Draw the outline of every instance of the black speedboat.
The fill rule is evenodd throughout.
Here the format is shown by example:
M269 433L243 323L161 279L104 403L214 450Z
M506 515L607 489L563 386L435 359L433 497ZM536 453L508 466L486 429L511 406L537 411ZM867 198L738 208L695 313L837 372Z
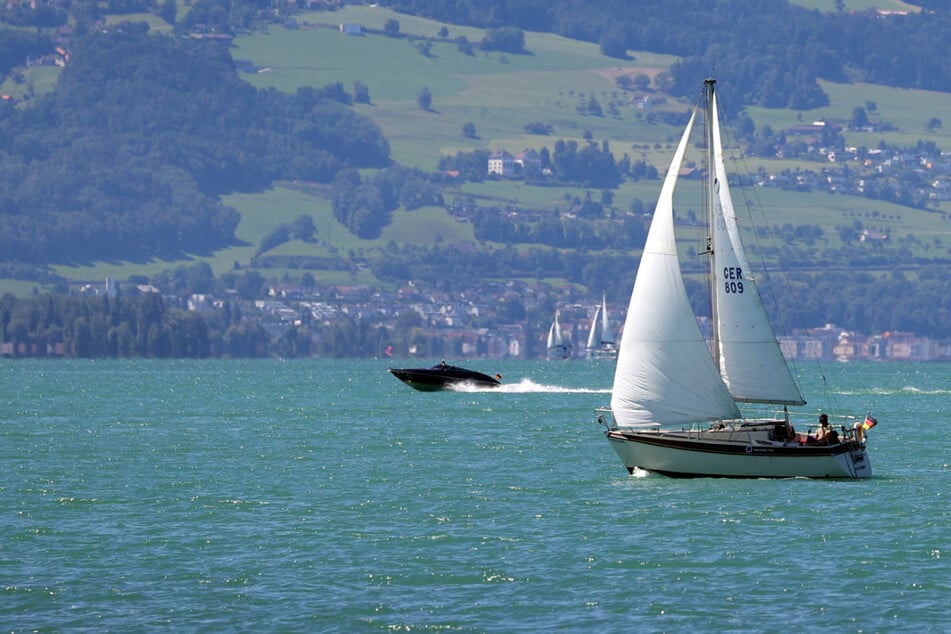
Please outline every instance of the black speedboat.
M461 384L468 384L480 387L500 387L501 374L497 374L493 377L483 373L447 364L444 361L430 368L391 368L387 370L396 377L414 389L422 391L436 391L449 389L453 386Z

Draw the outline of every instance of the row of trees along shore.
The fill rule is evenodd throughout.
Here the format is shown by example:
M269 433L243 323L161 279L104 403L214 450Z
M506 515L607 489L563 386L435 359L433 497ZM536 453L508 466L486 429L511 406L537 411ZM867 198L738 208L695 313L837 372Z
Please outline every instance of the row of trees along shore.
M201 311L191 311L155 292L108 298L52 294L21 298L8 294L0 298L0 344L10 344L4 350L17 356L44 356L48 354L84 358L146 357L171 358L298 356L359 357L380 355L382 342L432 346L420 329L422 319L404 307L397 321L383 317L385 311L368 311L360 318L342 313L333 319L315 322L301 309L299 323L283 326L275 337L265 331L263 316L254 313L251 303L234 298L220 302L219 307ZM768 311L776 313L775 295L789 298L803 326L822 326L805 320L817 315L868 334L899 330L937 339L951 338L951 282L945 267L933 266L918 270L916 284L898 270L887 278L864 272L794 273L786 281L778 280L765 296ZM389 249L386 268L399 273L409 256L415 264L423 260L430 262L416 271L420 284L450 292L466 290L480 295L490 289L474 290L470 281L493 260L518 271L524 270L526 276L559 266L550 252L501 250L489 257L436 246L426 250L430 255ZM551 306L537 305L531 313L519 298L508 297L498 305L497 314L487 311L458 326L473 328L495 328L523 320L541 332L551 318ZM707 301L698 282L687 284L691 300L698 308ZM231 279L239 288L256 275L258 287L244 289L248 296L260 295L262 281L256 272L247 273L248 280ZM603 288L611 304L622 304L629 289ZM583 276L594 279L603 261L586 262ZM375 271L385 278L384 267L374 264ZM632 261L619 263L631 267Z

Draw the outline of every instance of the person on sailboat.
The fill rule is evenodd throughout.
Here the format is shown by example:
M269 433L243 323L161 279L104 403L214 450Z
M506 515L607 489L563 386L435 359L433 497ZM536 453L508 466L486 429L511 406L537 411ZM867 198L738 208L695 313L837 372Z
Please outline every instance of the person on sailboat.
M838 443L838 435L831 427L829 423L827 414L823 413L819 417L820 426L817 431L814 441L814 444L819 444L824 445Z

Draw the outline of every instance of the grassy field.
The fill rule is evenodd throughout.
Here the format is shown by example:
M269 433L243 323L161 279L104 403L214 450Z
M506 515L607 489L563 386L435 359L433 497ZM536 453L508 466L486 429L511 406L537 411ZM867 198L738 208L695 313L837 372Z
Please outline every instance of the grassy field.
M20 74L22 81L13 76L8 77L5 81L0 82L0 94L10 96L18 101L32 97L37 97L53 90L60 75L62 69L55 66L36 66L25 70Z
M888 122L898 128L894 131L878 133L845 132L847 143L858 146L876 147L880 141L901 146L913 146L920 140L932 140L940 147L951 147L951 123L945 122L951 110L951 95L931 91L890 88L861 83L847 85L820 81L820 85L830 98L829 106L799 113L787 110L773 110L762 108L749 108L748 112L758 126L767 124L776 129L804 122L831 119L850 121L855 106L866 108L869 102L875 103L876 109L868 113L869 120L875 122ZM933 130L927 128L928 121L935 117L941 119L942 126Z
M350 91L357 80L368 86L372 103L355 107L379 125L391 142L393 160L433 171L440 156L481 148L506 149L513 153L528 147L552 149L557 139L608 141L613 153L649 162L663 173L680 129L648 122L647 111L630 106L630 96L613 83L619 74L652 76L668 67L676 58L634 51L627 62L601 56L598 46L546 34L526 33L527 56L484 52L464 56L452 40L462 34L475 44L483 37L483 30L446 25L449 39L434 42L427 57L416 47L420 37L434 38L444 24L398 14L382 7L348 6L339 11L306 13L299 18L300 29L272 26L269 32L238 36L231 51L235 59L250 60L259 70L242 76L253 85L288 91L340 81ZM312 216L318 232L314 243L291 242L274 249L275 254L349 257L370 254L390 241L419 244L474 241L471 225L455 222L443 209L399 210L378 240L357 240L334 220L328 201L290 184L257 194L227 196L224 201L242 213L236 237L243 243L202 258L219 274L239 266L246 269L262 237L304 213ZM812 111L748 109L757 126L767 124L776 129L819 119L850 119L854 108L874 101L877 107L869 119L889 121L898 130L881 134L847 133L847 143L873 148L883 141L909 147L924 138L946 148L951 145L951 121L931 132L925 126L932 117L949 119L951 95L867 85L825 84L831 105ZM868 227L879 223L898 236L914 235L949 244L951 224L936 213L913 210L862 198L823 194L804 194L760 189L755 193L767 209L770 224L821 224L835 243L834 227L860 220ZM537 188L513 181L487 181L443 193L448 202L456 195L471 195L486 203L554 210L565 208L565 196L585 196L585 189L574 187ZM73 280L125 279L191 263L194 259L175 262L155 261L144 264L101 263L90 266L56 268L61 275ZM657 197L659 182L624 183L615 193L614 207L626 211L636 197L650 209ZM403 37L391 38L370 32L358 37L343 35L336 25L356 22L370 29L381 29L388 18L398 19ZM815 162L750 160L751 168L819 170L823 166ZM686 111L690 104L652 92L654 111ZM367 271L328 272L317 277L375 283ZM599 101L606 116L588 116L577 112L577 106L592 95ZM858 10L872 6L897 9L898 1L846 0L846 8ZM523 128L529 122L552 124L555 132L549 136L528 135ZM424 86L434 95L430 111L417 106L417 92ZM825 11L834 10L834 0L800 0L798 4ZM56 78L36 72L29 78L37 87ZM474 123L478 139L465 138L461 130L466 122ZM268 271L263 274L299 277L300 271ZM618 116L607 116L610 103L618 105ZM0 292L11 289L0 280Z
M251 60L263 70L246 78L254 85L292 91L301 86L340 82L349 89L359 80L369 87L372 104L358 109L375 120L390 140L395 161L429 170L434 169L440 155L482 147L520 149L547 141L524 134L524 124L539 121L554 125L556 138L581 139L587 130L596 139L615 139L622 147L640 139L668 138L669 131L640 131L634 113L628 107L620 119L581 116L575 110L583 97L594 95L605 110L611 100L626 99L615 87L612 77L620 72L656 74L675 60L671 56L637 55L634 63L625 66L601 56L597 46L550 35L527 33L525 42L530 55L491 53L462 54L453 41L437 41L427 58L414 45L414 38L388 38L380 35L346 36L331 27L338 23L359 23L370 28L381 28L386 19L398 19L403 34L434 37L442 24L397 14L385 9L362 6L305 15L300 22L323 26L266 34L256 34L236 40L234 57ZM449 26L449 40L463 34L476 44L484 36L481 30ZM419 109L415 98L422 87L430 89L434 99L430 111ZM479 139L467 139L461 132L466 121L474 123Z
M152 13L145 12L143 13L116 14L106 16L105 21L107 25L114 25L126 22L130 22L134 23L141 22L148 23L150 32L168 35L172 34L173 27L162 18ZM180 14L183 15L180 7Z

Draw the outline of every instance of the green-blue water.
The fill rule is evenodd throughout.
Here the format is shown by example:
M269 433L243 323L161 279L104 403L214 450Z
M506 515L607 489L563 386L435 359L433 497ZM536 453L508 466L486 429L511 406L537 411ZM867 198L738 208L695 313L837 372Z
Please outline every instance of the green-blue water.
M416 393L385 372L386 361L2 361L0 372L0 628L7 631L502 631L918 631L951 629L951 471L950 466L951 364L834 364L823 369L835 391L826 395L815 380L803 386L812 408L840 406L860 416L870 409L880 421L869 437L875 477L869 481L671 479L628 476L594 421L593 408L608 403L613 363L476 362L462 365L505 375L505 389L471 393Z

